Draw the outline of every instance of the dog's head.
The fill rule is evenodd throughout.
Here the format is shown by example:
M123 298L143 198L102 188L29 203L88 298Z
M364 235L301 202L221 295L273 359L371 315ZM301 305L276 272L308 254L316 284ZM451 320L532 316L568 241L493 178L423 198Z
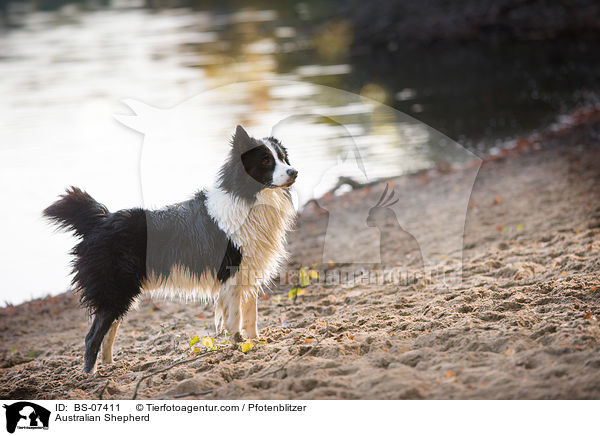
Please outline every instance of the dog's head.
M251 138L242 126L237 126L233 139L229 158L220 171L219 179L221 187L230 192L245 198L251 198L264 189L270 189L289 188L296 180L298 173L289 163L287 151L280 141L273 137L259 139Z

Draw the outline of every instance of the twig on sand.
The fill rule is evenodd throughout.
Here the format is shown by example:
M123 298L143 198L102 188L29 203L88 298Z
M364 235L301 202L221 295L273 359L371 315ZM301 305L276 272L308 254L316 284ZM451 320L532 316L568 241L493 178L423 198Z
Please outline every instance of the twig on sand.
M300 354L298 353L293 355L288 359L279 367L275 369L265 372L257 378L263 378L269 375L273 374L282 370L293 360L299 357L307 356L307 355L311 354L322 341L324 339L329 335L329 327L327 323L326 325L325 332L314 344L306 353Z
M160 370L155 371L140 378L137 383L132 397L131 399L134 400L137 398L138 391L142 381L143 381L153 376L167 371L171 369L176 366L183 364L192 362L212 352L211 350L202 353L192 358L184 360L179 361L167 367Z
M208 390L196 392L189 392L172 395L172 398L181 398L191 396L200 396L209 394L213 392L213 389L208 389Z
M103 400L103 396L110 382L110 378L106 383L101 390L99 394L99 399L102 400Z

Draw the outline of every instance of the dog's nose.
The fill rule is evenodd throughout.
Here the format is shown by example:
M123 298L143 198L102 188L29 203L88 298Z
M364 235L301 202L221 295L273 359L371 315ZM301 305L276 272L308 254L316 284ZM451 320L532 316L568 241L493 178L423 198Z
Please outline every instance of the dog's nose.
M295 179L297 177L298 173L298 171L294 169L288 169L287 172L288 176L291 178Z

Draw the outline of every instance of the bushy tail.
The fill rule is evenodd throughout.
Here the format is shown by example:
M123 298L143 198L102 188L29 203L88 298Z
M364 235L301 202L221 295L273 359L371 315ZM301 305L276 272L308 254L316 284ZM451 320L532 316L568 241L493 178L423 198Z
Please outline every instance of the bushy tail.
M89 233L92 229L98 225L108 216L109 212L105 206L93 199L90 195L76 187L70 187L61 198L43 211L43 215L51 220L61 228L71 230L77 235L82 237Z

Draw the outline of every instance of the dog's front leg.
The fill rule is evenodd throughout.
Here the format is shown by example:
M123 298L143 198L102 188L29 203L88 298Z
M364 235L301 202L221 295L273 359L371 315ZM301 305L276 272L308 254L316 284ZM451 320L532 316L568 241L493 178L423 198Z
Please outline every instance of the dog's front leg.
M225 310L223 306L223 302L220 294L215 301L215 307L214 322L215 326L216 334L217 335L221 334L224 328Z
M231 336L233 341L241 341L241 335L240 331L241 323L241 293L239 287L231 285L232 286L226 286L221 289L217 309L221 309L224 327Z
M250 339L258 338L257 319L257 297L253 294L245 296L242 302L242 327L243 329Z

